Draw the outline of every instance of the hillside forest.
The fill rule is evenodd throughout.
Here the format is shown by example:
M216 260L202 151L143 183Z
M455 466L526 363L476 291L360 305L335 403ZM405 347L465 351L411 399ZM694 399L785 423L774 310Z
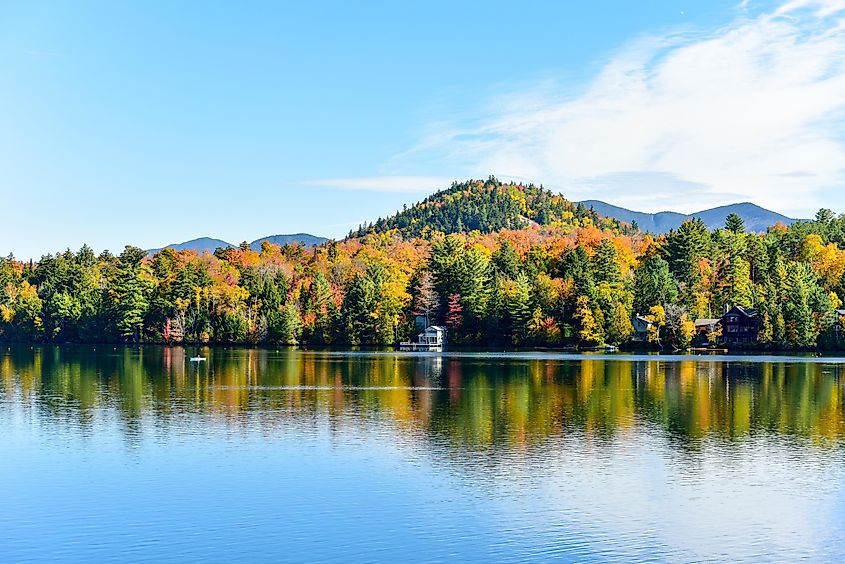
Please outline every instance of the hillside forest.
M759 334L753 348L805 349L842 347L839 310L845 297L845 218L823 208L812 221L772 225L765 233L747 233L739 216L729 216L724 227L709 231L700 220L691 220L665 235L653 235L595 213L537 186L502 183L492 178L455 184L392 216L361 227L344 239L310 247L264 243L259 251L246 244L203 254L166 248L153 254L129 245L120 254L95 253L89 248L46 255L36 262L0 257L0 340L10 342L91 343L95 342L369 346L390 345L413 337L418 316L446 327L451 345L537 347L627 345L634 335L635 315L650 321L644 347L681 349L713 336L696 334L695 319L719 317L726 306L754 307L759 317Z

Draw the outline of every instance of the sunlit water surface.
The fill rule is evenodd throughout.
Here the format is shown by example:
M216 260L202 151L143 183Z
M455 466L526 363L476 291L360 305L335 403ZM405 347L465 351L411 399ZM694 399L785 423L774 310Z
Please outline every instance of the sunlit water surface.
M841 560L845 552L845 379L838 359L601 356L359 353L203 349L10 347L0 349L0 561L273 561L590 560ZM188 362L197 353L208 357L207 363Z

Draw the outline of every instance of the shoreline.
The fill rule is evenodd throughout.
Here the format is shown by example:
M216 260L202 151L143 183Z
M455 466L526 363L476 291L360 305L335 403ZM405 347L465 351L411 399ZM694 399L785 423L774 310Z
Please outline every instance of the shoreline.
M770 359L778 361L793 360L804 362L821 361L835 361L845 363L845 351L750 350L746 349L725 352L687 351L659 351L643 349L621 349L615 352L553 348L517 348L449 347L441 352L413 351L401 351L396 347L314 347L294 345L269 346L265 345L221 344L174 344L152 343L135 344L119 343L22 343L0 342L0 350L43 349L83 349L100 350L153 349L206 351L251 350L280 353L289 352L351 356L386 356L428 358L481 358L485 357L522 358L620 360L637 360L646 358L667 361L702 359L710 359L716 361L734 360L763 361Z

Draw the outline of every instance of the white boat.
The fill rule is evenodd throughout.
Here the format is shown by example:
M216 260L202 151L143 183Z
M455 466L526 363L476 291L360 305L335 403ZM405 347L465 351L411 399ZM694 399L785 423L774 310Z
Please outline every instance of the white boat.
M200 362L208 360L204 357L196 356L198 357L192 357L190 358L190 362Z

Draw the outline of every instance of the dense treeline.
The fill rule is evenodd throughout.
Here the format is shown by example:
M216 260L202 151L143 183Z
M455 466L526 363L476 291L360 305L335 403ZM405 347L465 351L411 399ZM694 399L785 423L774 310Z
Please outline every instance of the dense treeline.
M750 306L759 310L759 346L783 348L838 347L839 309L845 288L845 218L821 209L814 221L770 228L766 234L745 233L740 217L730 216L725 227L711 232L697 219L662 237L633 233L587 214L562 222L484 233L479 230L463 233L426 232L424 237L408 236L398 227L312 248L264 244L259 253L248 248L220 249L212 255L166 249L149 258L140 248L128 247L117 257L107 252L97 256L89 248L47 256L33 264L0 258L0 340L42 342L185 342L372 345L393 343L413 335L415 314L447 327L450 343L522 346L624 344L633 336L632 318L639 313L653 323L646 338L655 346L684 348L696 338L693 319L717 317L726 305ZM482 195L499 184L492 180L470 184ZM531 193L532 188L504 185L505 192Z

